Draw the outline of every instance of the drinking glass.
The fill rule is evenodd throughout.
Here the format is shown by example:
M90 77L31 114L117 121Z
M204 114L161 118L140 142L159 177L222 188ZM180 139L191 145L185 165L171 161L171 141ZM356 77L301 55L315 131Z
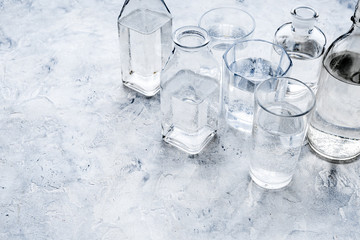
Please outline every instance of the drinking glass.
M250 39L255 29L255 21L253 17L247 12L238 8L234 7L218 7L210 10L204 13L200 19L199 26L205 29L208 33L211 38L210 47L211 51L215 56L217 60L221 63L223 54L231 45L237 41L241 40Z
M255 87L265 80L275 77L286 75L292 65L292 61L284 49L280 46L264 40L244 40L236 43L223 54L222 89L222 112L228 124L233 127L246 133L251 133L253 118L254 96L253 98Z
M272 189L278 189L284 187L290 183L295 170L306 133L308 124L308 120L315 105L315 96L311 89L304 83L296 79L283 77L277 77L265 81L259 84L254 93L255 99L254 122L252 130L252 150L250 164L250 174L253 181L263 188ZM302 92L302 95L297 94L300 88Z

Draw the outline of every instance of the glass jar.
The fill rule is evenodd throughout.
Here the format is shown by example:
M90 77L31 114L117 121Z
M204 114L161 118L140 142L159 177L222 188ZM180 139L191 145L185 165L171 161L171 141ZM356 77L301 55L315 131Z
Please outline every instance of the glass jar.
M316 152L333 162L341 163L353 159L360 154L360 5L360 0L357 4L354 16L352 17L353 25L349 31L335 40L326 52L323 62L323 66L320 77L319 88L317 94L317 103L316 108L311 120L308 132L308 137L310 145Z
M217 61L210 51L208 46L210 39L206 31L200 27L194 26L188 26L177 29L173 36L175 47L174 53L170 58L162 72L161 77L161 87L162 135L164 141L188 153L193 154L199 153L209 142L217 132L220 104L219 105L220 81L221 71Z
M293 65L291 70L289 76L300 80L306 84L315 92L316 90L322 64L323 55L326 43L326 38L323 32L318 27L314 26L315 22L318 17L317 12L311 8L306 6L302 6L293 9L291 12L292 16L292 22L284 24L277 29L274 39L274 43L282 46L289 55L292 60Z
M172 51L172 17L170 12L163 0L126 0L118 18L118 30L120 46L121 60L121 66L122 80L124 85L146 96L154 96L159 90L161 71Z

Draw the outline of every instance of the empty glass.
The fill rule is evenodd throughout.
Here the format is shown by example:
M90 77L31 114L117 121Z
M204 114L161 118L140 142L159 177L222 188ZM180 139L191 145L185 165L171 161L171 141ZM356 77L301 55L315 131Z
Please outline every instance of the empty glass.
M250 133L252 128L254 100L253 95L256 86L263 81L273 77L282 76L286 75L292 65L291 59L283 48L280 46L264 40L247 40L238 42L225 52L223 56L223 75L222 79L223 83L222 94L223 104L223 114L228 124L233 127L239 130Z
M250 174L253 181L262 187L270 189L279 189L289 184L294 173L306 133L308 124L309 117L315 104L315 96L311 89L304 83L295 79L283 77L278 77L267 80L258 85L254 93L255 99L254 122L252 130L252 151L250 163ZM299 89L303 92L301 95L297 94Z
M223 54L231 45L237 41L249 39L254 31L255 27L255 20L250 14L245 11L238 8L230 7L221 7L219 8L215 8L208 11L203 14L199 22L199 26L205 29L208 33L211 38L210 47L212 52L215 56L217 60L221 63Z

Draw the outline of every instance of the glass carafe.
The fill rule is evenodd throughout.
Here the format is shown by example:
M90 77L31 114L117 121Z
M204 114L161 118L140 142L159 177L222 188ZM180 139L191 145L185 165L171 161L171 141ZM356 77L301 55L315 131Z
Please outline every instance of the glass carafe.
M292 22L283 24L275 33L274 42L284 48L291 58L293 65L291 70L289 76L300 80L305 83L315 92L317 88L317 84L319 77L322 64L321 65L326 42L326 38L323 32L317 27L313 25L318 17L317 11L307 6L302 6L293 9L291 12L292 16Z
M170 12L163 0L126 0L118 18L118 31L120 44L121 64L122 80L124 85L141 93L146 96L154 96L159 90L161 71L172 51L172 17Z
M328 159L339 163L353 159L360 154L360 19L360 0L357 4L354 16L352 18L353 24L350 30L345 34L336 39L331 45L327 51L324 58L317 95L317 103L315 111L312 118L308 132L308 137L311 147L318 153Z
M206 31L200 27L192 26L179 28L174 34L175 50L162 72L161 77L161 92L162 130L163 140L168 143L177 147L188 153L193 154L199 153L213 137L217 132L220 107L219 101L220 87L220 77L221 73L219 65L214 56L212 55L208 46L210 40Z

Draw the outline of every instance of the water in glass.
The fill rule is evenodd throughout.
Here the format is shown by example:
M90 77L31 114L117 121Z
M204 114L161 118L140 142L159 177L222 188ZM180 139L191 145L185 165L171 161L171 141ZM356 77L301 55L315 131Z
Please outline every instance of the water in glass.
M230 81L228 93L224 98L224 104L226 120L231 126L244 131L251 131L252 123L253 121L254 105L253 93L257 85L263 81L273 76L278 76L282 74L282 70L276 67L270 62L261 58L248 58L233 62L230 66L231 70L237 73L237 75L230 76Z
M317 101L317 107L312 118L308 131L309 141L315 151L326 157L336 160L336 158L344 160L352 158L360 153L360 111L351 111L351 109L359 109L360 99L360 54L352 52L344 51L332 55L327 58L330 59L323 64L327 65L322 69L321 76L326 84L321 85L319 89Z
M192 153L198 153L212 138L216 132L219 107L218 103L219 95L219 80L215 79L198 74L188 70L181 70L162 86L161 104L163 117L162 126L162 134L165 141L177 146L187 152Z
M252 179L259 185L271 189L277 189L287 185L291 180L294 172L304 139L306 125L304 122L303 118L293 117L285 117L277 118L278 122L269 120L267 111L259 111L253 126L253 155L250 164L250 172ZM288 103L275 103L271 106L268 106L267 109L272 112L284 116L293 116L303 113L300 109L293 105Z

